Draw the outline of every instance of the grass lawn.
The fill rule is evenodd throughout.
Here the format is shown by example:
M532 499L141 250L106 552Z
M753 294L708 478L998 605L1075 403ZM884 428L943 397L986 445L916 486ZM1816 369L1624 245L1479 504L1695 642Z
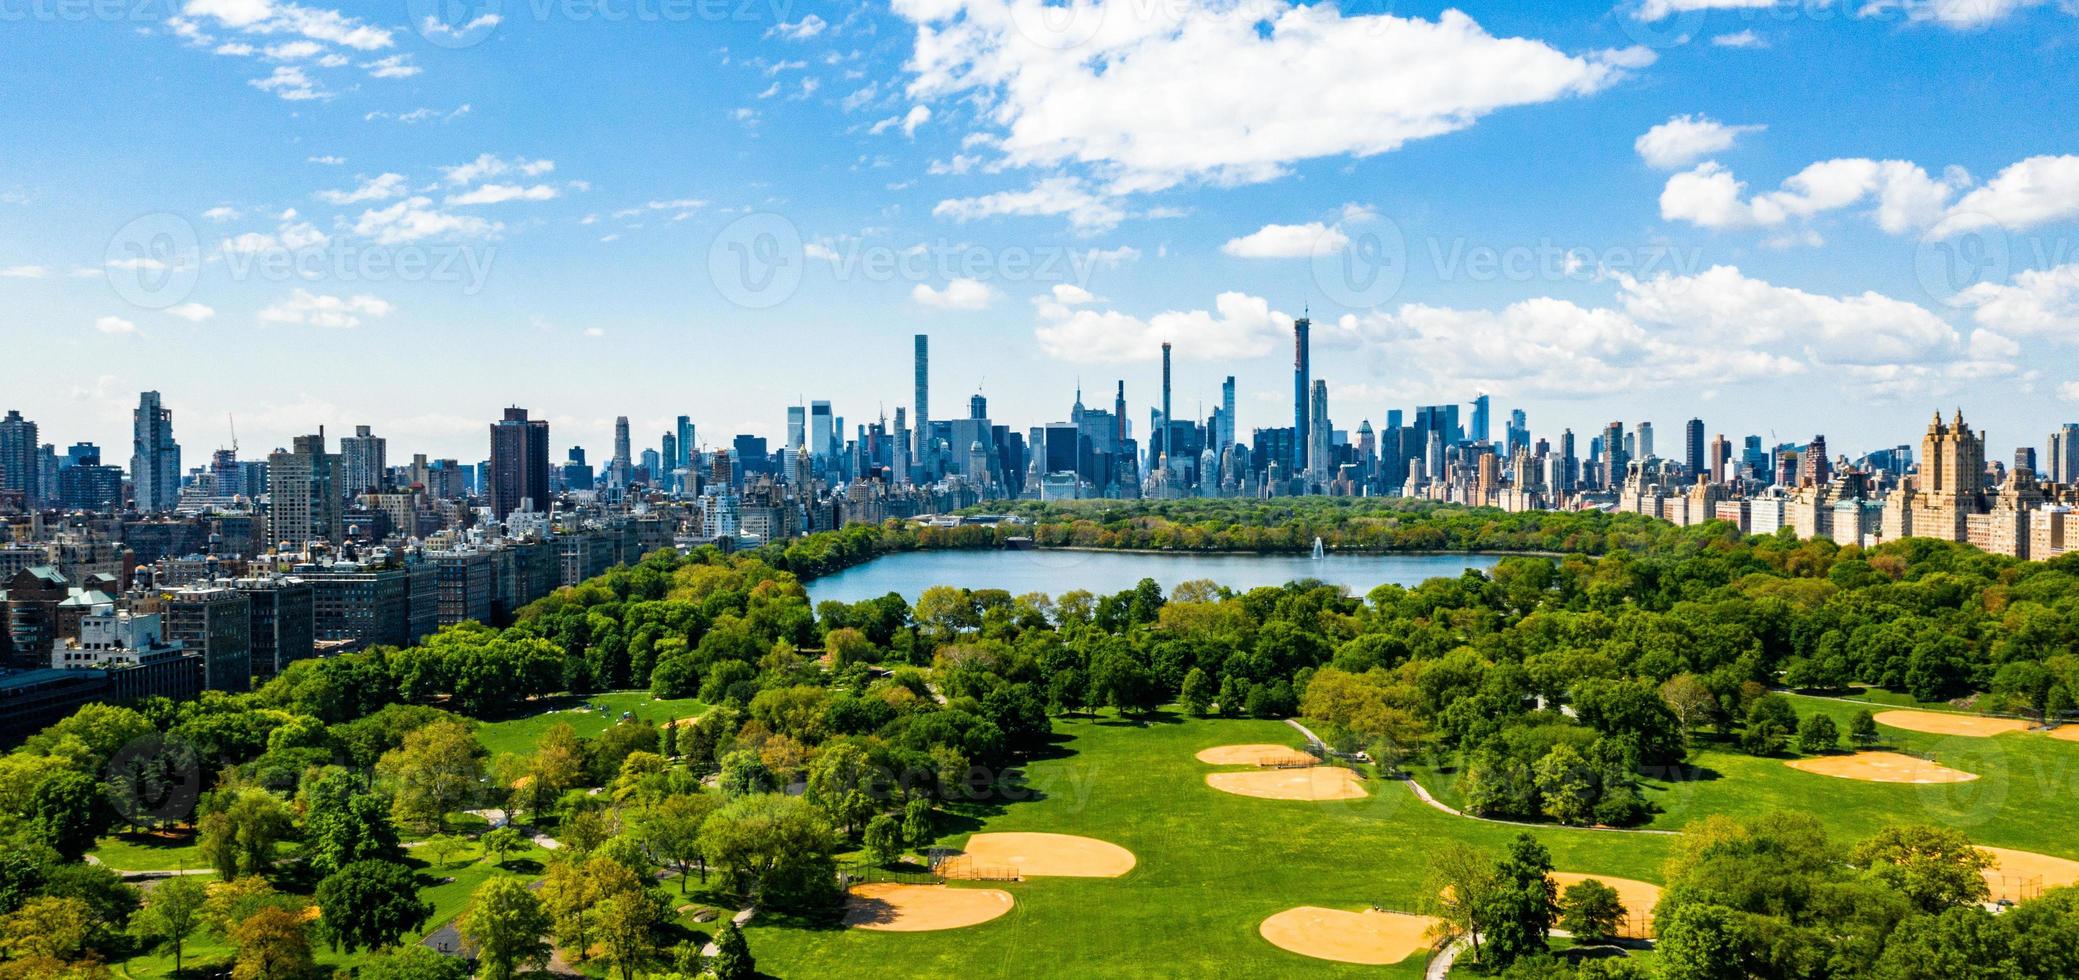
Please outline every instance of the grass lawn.
M120 871L156 871L193 869L207 867L192 831L184 829L166 835L132 832L123 832L102 837L89 853L107 867Z
M1428 855L1443 841L1460 840L1497 853L1518 829L1452 817L1421 804L1399 783L1368 780L1371 797L1340 803L1275 802L1226 794L1204 784L1210 768L1192 758L1201 748L1238 743L1301 744L1296 732L1279 722L1244 720L1188 720L1167 716L1144 726L1105 720L1057 721L1064 753L1028 767L1034 800L978 809L979 824L946 841L957 846L969 830L1054 832L1092 836L1124 846L1138 855L1136 869L1118 879L1042 879L986 885L1012 891L1018 905L1004 917L974 928L909 934L851 931L760 916L746 933L762 971L784 977L881 975L1064 976L1286 975L1419 977L1424 965L1421 954L1386 969L1334 964L1286 952L1261 939L1256 927L1267 916L1297 905L1414 910L1421 896ZM1671 842L1666 838L1541 827L1533 832L1551 848L1558 868L1656 881Z
M1647 799L1663 809L1647 827L1676 830L1708 814L1751 816L1774 810L1805 811L1816 815L1846 844L1894 823L1924 823L1964 830L1976 843L2034 851L2079 860L2079 843L2061 823L2043 817L2064 812L2079 787L2079 744L2024 731L1985 738L1935 735L1904 731L1879 724L1887 749L1933 758L1943 765L1980 775L1976 781L1930 785L1875 783L1803 772L1784 765L1787 757L1756 758L1718 742L1699 750L1691 760L1699 779L1644 781ZM1800 717L1820 711L1833 717L1844 735L1856 712L1879 709L1825 698L1789 695ZM1422 784L1447 803L1460 804L1455 772L1418 771Z
M539 711L524 717L480 724L476 730L478 740L494 756L533 753L541 736L557 723L569 723L579 737L595 737L620 719L623 712L629 712L639 719L659 724L701 714L707 706L694 699L657 699L642 690L550 699ZM587 705L607 710L583 710Z

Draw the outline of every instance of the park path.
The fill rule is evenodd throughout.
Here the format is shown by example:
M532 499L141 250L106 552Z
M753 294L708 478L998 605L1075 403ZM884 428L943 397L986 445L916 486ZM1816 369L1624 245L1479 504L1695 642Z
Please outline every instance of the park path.
M757 910L755 905L740 911L733 916L731 921L740 928L749 922L754 916ZM701 950L702 957L711 958L719 954L719 948L717 942L711 939Z
M1678 831L1652 829L1570 825L1509 820L1485 817L1466 813L1437 799L1411 777L1405 777L1400 780L1418 800L1439 811L1457 817L1500 825L1534 828L1551 828L1621 834L1634 834L1656 836L1680 836ZM1316 734L1296 719L1289 718L1284 721L1313 743L1326 744Z
M1425 980L1446 980L1459 956L1471 946L1468 938L1461 937L1452 941L1430 958L1426 969Z

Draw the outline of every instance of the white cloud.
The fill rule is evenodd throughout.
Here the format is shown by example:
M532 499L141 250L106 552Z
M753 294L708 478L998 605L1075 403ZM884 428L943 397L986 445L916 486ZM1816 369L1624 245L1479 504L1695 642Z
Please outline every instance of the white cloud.
M35 279L47 278L50 272L48 267L37 265L15 265L0 269L0 278Z
M415 76L421 73L422 69L418 66L409 63L409 58L405 55L394 55L363 63L359 66L368 71L371 76L377 78L405 78Z
M419 32L430 41L437 43L459 41L481 31L487 31L503 22L501 16L495 13L484 13L460 25L451 25L432 15L425 17L418 26Z
M1070 177L1053 177L1040 181L1025 191L1006 191L977 197L943 200L934 207L933 215L962 222L995 216L1065 216L1074 228L1085 233L1095 233L1114 227L1125 217L1125 212L1116 201L1091 193L1080 179Z
M800 41L812 38L824 32L829 24L816 14L810 13L797 22L790 23L782 21L766 32L767 37L780 37L790 41Z
M1866 203L1874 205L1869 214L1884 231L1898 234L1933 229L1945 235L1996 225L2012 232L2079 216L2079 155L2029 157L2006 167L1994 178L1951 202L1958 192L1974 185L1969 173L1951 166L1937 179L1909 161L1842 158L1813 163L1785 180L1779 190L1745 196L1746 185L1712 160L1670 177L1660 197L1661 217L1711 228L1766 227Z
M213 308L197 302L189 302L167 308L164 312L193 323L200 323L213 317L216 312Z
M525 186L510 184L485 184L459 195L451 195L444 200L447 205L476 205L500 203L510 201L540 201L553 199L558 196L557 188L544 184Z
M2057 389L2058 397L2063 401L2079 403L2079 381L2063 382Z
M121 317L109 315L97 318L93 324L95 329L105 334L120 335L135 334L137 329L134 323Z
M223 222L235 220L243 214L237 209L227 206L217 206L206 210L201 214L205 219L215 222Z
M264 49L265 56L273 60L288 61L305 59L320 54L324 49L322 45L308 40L297 40L269 46Z
M1858 15L1864 17L1882 16L1892 11L1903 11L1909 20L1917 22L1933 22L1955 30L1970 30L1984 27L2006 18L2018 10L2043 5L2047 0L1869 0L1857 9Z
M253 55L256 50L253 45L237 42L227 42L218 45L213 49L213 53L218 55L240 57Z
M1220 249L1226 255L1243 258L1296 258L1339 252L1348 245L1349 239L1339 226L1317 222L1295 225L1268 224L1250 235L1230 239Z
M1740 134L1764 131L1764 125L1748 125L1729 126L1701 115L1686 115L1673 117L1653 127L1635 141L1634 148L1643 161L1655 169L1671 170L1686 166L1698 160L1731 148Z
M2011 230L2024 230L2055 221L2079 217L2079 155L2049 156L2029 157L2010 165L1984 185L1964 195L1951 209L1949 215L1954 222L1965 228L1996 224Z
M290 298L260 311L257 318L268 323L307 325L332 328L350 328L361 325L363 316L378 318L389 315L395 309L390 303L371 295L359 294L347 297L312 293L298 287Z
M1271 309L1267 300L1238 292L1225 292L1215 298L1214 310L1167 311L1145 319L1114 310L1071 309L1065 304L1040 304L1040 322L1034 333L1044 353L1059 360L1088 363L1122 363L1158 360L1162 341L1174 342L1173 356L1185 360L1235 360L1265 355L1289 338L1292 317Z
M335 11L264 0L189 0L182 9L183 18L176 18L175 30L194 34L193 23L185 18L209 18L223 28L256 35L292 35L363 51L371 51L393 46L394 38L388 30L370 25Z
M515 171L528 176L537 176L554 171L555 163L551 160L532 160L524 158L504 159L485 152L471 162L459 165L440 167L444 179L451 184L466 184Z
M1710 41L1714 46L1741 49L1759 49L1769 47L1768 41L1752 29L1714 36Z
M342 165L347 161L344 157L333 155L324 155L320 156L308 156L306 162L330 166Z
M2024 270L2014 275L2009 283L1978 283L1955 296L1957 305L1973 308L1973 319L1979 326L2008 334L2045 336L2069 343L2079 343L2079 261L2051 268Z
M374 201L385 200L404 195L408 190L406 177L395 172L386 172L374 177L365 178L352 190L327 190L318 192L317 197L325 202L336 205L346 205Z
M949 281L943 290L935 289L927 284L919 283L914 286L910 298L919 305L933 309L956 311L977 311L985 309L992 304L997 295L996 290L986 283L971 278L957 278Z
M501 230L503 225L472 215L458 215L434 209L431 199L417 195L384 208L364 211L353 224L354 233L382 244L399 244L435 237L454 238L487 236Z
M269 77L249 80L248 84L262 91L269 92L287 101L304 101L330 98L330 93L319 87L300 67L284 65L276 67Z
M1615 276L1622 289L1620 301L1625 311L1639 321L1679 329L1699 343L1714 341L1731 347L1782 353L1796 350L1820 365L1869 365L1924 361L1954 354L1958 339L1955 329L1928 309L1872 292L1843 297L1824 296L1749 278L1732 266L1716 266L1693 276L1660 275L1648 280Z
M1260 3L1148 4L1133 0L1074 0L1066 6L1035 0L895 0L894 10L917 26L910 95L925 99L975 97L1009 165L1045 168L1088 166L1116 194L1158 189L1196 178L1231 184L1273 179L1304 159L1381 154L1416 140L1465 129L1494 110L1598 93L1655 57L1643 48L1572 56L1537 40L1493 37L1461 11L1446 10L1434 21L1385 15L1344 16L1332 5L1269 0Z
M913 137L916 130L933 116L928 106L917 105L910 108L904 115L887 117L873 124L869 129L869 134L878 135L891 129L899 127L906 136Z
M1660 20L1672 15L1700 11L1727 9L1762 9L1774 6L1778 0L1644 0L1633 14L1638 20L1650 22Z

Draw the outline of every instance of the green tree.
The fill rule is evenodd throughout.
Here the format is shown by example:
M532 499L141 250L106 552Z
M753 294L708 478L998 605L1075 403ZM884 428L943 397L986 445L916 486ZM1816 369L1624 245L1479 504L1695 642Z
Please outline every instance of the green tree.
M263 908L232 925L228 930L230 940L237 950L232 973L233 980L295 980L316 975L317 970L309 935L309 923L300 910L276 906Z
M1869 749L1881 743L1881 736L1872 715L1867 709L1859 710L1850 721L1849 741L1859 749Z
M347 865L320 882L314 894L321 913L323 930L332 949L352 953L364 947L376 951L393 945L406 933L421 927L432 914L433 905L419 900L413 871L398 863L380 860L362 860Z
M1463 936L1471 941L1476 959L1483 959L1484 911L1501 887L1494 862L1469 845L1453 842L1442 845L1431 859L1424 888L1423 908L1439 921L1444 938L1455 940Z
M1210 706L1217 696L1217 687L1203 669L1194 666L1185 674L1180 691L1180 701L1189 713L1198 717L1205 717Z
M1607 942L1614 938L1627 912L1615 889L1596 879L1586 879L1567 888L1560 901L1559 926L1572 934L1577 941L1590 944Z
M393 789L393 810L398 820L430 830L441 827L447 813L460 808L485 778L486 752L463 722L442 718L407 733L400 747L382 755L376 771Z
M1850 852L1849 863L1907 899L1923 913L1938 914L1949 908L1977 904L1985 901L1990 891L1982 872L1994 864L1990 855L1973 846L1961 830L1923 825L1889 826L1856 845Z
M544 938L551 928L551 921L539 900L520 879L495 875L478 887L457 925L461 937L477 955L482 976L490 980L512 980L523 966L543 967L548 963L551 948Z
M708 968L718 980L753 980L758 973L747 942L740 929L733 920L723 924L715 939L717 951L708 964Z
M443 954L423 945L412 945L369 959L360 966L356 980L468 980L470 973L468 961L460 958Z
M1543 813L1560 823L1573 824L1587 823L1593 817L1597 791L1587 761L1572 746L1560 744L1555 746L1534 766L1534 775Z
M1701 903L1685 903L1656 918L1658 962L1665 980L1746 980L1751 976L1742 954L1745 943L1738 924L1739 916L1733 909Z
M391 819L389 801L379 794L355 792L352 775L340 769L327 769L305 781L302 791L305 851L312 870L326 876L355 861L395 857L398 849L397 833Z
M133 924L142 937L152 942L170 944L173 951L176 976L182 971L185 942L202 926L202 911L208 896L206 882L198 876L174 876L160 883L152 889L146 902Z
M1519 834L1495 866L1496 889L1478 912L1487 942L1480 961L1504 968L1523 958L1544 953L1547 948L1546 937L1552 925L1556 907L1556 887L1549 877L1552 867L1548 849L1527 833Z
M823 905L835 900L835 864L831 857L836 842L834 833L819 812L800 798L771 794L749 795L731 801L706 820L701 836L710 861L727 872L737 889L779 909Z
M688 875L697 869L704 885L707 877L706 859L700 835L704 821L720 806L716 796L703 793L668 796L644 813L637 823L635 832L654 862L677 869L681 894L686 894Z
M1799 753L1810 755L1833 751L1839 747L1840 737L1836 724L1831 717L1823 713L1816 712L1802 719L1799 725L1797 739Z
M903 839L908 846L920 849L930 844L935 838L932 802L928 798L916 797L905 803L902 830Z
M457 836L449 834L437 834L423 840L420 846L424 850L433 866L438 867L447 867L453 858L466 847L466 841Z
M644 887L641 881L629 876L607 893L596 907L595 918L604 961L624 980L635 980L638 970L655 960L659 953L657 935L666 918L662 901Z
M806 783L808 799L848 836L856 826L871 816L875 808L872 783L873 769L865 751L850 742L839 742L826 747L809 767Z
M1756 700L1750 709L1740 740L1741 748L1750 754L1764 756L1780 754L1788 744L1790 737L1797 729L1797 718L1791 701L1779 694L1767 693Z
M111 816L99 783L90 776L71 770L59 770L42 780L31 795L28 810L38 826L43 842L55 850L67 861L78 861L109 826Z
M864 846L870 861L880 866L891 866L899 860L902 854L902 836L897 818L890 814L883 813L873 817L866 826L864 837Z
M484 853L492 858L494 864L502 866L509 855L525 851L531 843L526 835L510 825L493 828L485 833L480 840Z

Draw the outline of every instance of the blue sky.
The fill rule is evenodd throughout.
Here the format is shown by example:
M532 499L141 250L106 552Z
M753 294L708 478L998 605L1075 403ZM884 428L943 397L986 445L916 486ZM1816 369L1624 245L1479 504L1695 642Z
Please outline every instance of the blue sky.
M1546 434L1649 419L1670 436L1693 414L1727 434L1825 435L1846 452L1915 441L1931 409L1961 406L2004 455L2079 414L2079 111L2079 21L2073 0L1776 4L1753 0L1646 0L1645 4L1209 4L1167 0L916 0L855 5L786 0L516 0L300 5L271 0L14 1L0 69L0 325L8 358L4 402L44 424L45 440L124 447L136 390L164 390L183 442L198 453L224 441L234 412L245 449L262 452L300 432L370 423L400 452L481 458L485 423L511 402L553 419L555 443L604 449L619 413L651 444L676 414L693 415L709 445L741 430L780 437L788 402L827 397L854 424L909 402L909 335L932 334L937 415L982 389L996 418L1024 426L1063 417L1078 378L1100 403L1123 377L1137 426L1156 393L1158 343L1176 344L1178 409L1213 401L1224 374L1239 378L1241 430L1289 422L1289 317L1310 308L1337 426L1484 390Z

